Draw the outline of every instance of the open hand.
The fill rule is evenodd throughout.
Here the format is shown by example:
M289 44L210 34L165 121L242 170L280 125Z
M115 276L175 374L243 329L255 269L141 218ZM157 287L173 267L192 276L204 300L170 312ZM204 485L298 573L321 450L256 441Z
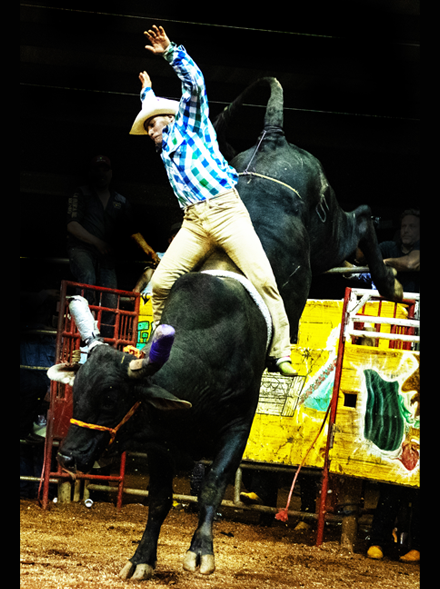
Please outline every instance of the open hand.
M162 26L157 27L156 25L153 25L152 29L144 32L144 33L148 38L152 45L146 45L145 48L151 52L155 54L163 54L170 44L170 41L164 30Z
M152 83L150 78L147 72L145 71L141 72L140 71L139 78L140 80L142 85L142 89L147 88L152 88Z

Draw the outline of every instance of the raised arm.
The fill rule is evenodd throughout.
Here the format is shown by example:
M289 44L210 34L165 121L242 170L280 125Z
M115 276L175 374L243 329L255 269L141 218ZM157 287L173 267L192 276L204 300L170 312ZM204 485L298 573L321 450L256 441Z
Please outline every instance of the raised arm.
M170 41L164 30L162 26L158 27L154 24L151 30L143 32L148 38L151 44L152 45L146 45L145 48L154 54L159 55L163 54L168 48L170 44Z
M147 50L156 55L160 55L170 64L182 83L182 95L178 112L174 124L181 129L200 131L209 120L209 108L204 78L200 69L188 54L183 46L177 46L171 42L162 26L153 25L152 29L144 32L151 44L146 46ZM145 78L146 72L142 72L140 78L144 88L151 87L151 82ZM144 87L144 83L149 85Z
M190 96L198 95L207 106L207 101L203 100L206 94L204 76L198 67L182 46L178 47L173 43L169 39L163 28L153 25L152 29L143 33L150 39L151 44L144 47L153 54L163 56L171 65L182 82L184 98L189 99ZM139 76L144 88L144 80ZM185 98L185 90L189 94ZM151 79L149 82L151 88ZM146 75L146 72L141 73Z
M142 86L142 90L146 88L152 88L152 84L151 79L146 71L144 70L142 73L141 71L139 75L139 79L141 82Z

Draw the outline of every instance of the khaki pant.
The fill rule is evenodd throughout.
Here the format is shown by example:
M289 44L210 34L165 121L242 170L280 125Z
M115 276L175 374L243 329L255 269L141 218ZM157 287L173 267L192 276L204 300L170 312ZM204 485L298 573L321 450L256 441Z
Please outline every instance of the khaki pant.
M217 245L222 247L255 287L265 302L271 315L273 324L273 338L269 355L275 358L290 357L290 342L289 325L283 302L278 290L271 266L252 224L248 211L235 188L215 198L188 207L185 211L182 227L170 245L153 275L152 282L152 293L153 315L155 323L159 322L168 293L175 281L183 274L189 271Z

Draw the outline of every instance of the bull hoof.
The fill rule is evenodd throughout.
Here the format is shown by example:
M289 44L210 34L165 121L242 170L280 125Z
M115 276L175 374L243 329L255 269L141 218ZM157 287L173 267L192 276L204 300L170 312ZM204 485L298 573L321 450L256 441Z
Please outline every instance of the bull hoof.
M398 280L395 279L394 284L394 300L401 301L403 297L403 288L401 284Z
M215 562L214 555L202 555L201 557L200 572L201 574L208 575L213 573L215 569Z
M197 553L189 551L185 555L183 561L183 566L184 570L191 572L196 572L198 568L200 573L204 575L208 575L214 572L215 568L215 562L214 555L200 555L200 569L198 566L199 561L199 557Z
M195 572L197 568L197 554L193 552L189 551L187 551L184 557L183 562L183 566L184 570L191 572Z
M135 565L128 561L121 571L120 570L119 576L124 580L126 580L130 578L135 568Z
M138 581L147 580L151 578L153 574L154 569L151 565L143 564L135 565L129 561L123 568L119 574L120 578L124 580L129 580Z
M140 564L136 566L136 569L131 579L134 581L139 581L146 580L150 579L153 575L154 570L153 567L147 564Z
M403 288L400 282L395 278L397 274L397 270L391 267L387 267L387 270L391 273L393 281L392 291L388 295L384 293L385 298L388 298L397 302L401 301L403 297Z

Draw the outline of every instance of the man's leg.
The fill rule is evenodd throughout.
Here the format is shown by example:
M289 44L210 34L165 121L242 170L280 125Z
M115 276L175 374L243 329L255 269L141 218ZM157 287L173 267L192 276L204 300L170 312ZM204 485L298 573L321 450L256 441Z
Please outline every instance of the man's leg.
M209 237L199 224L197 209L200 205L196 205L185 212L184 220L181 228L166 251L152 278L152 295L153 317L155 324L159 324L165 302L171 288L176 280L186 272L190 272L199 261L205 257L214 249L214 245Z
M117 276L113 261L104 258L99 261L97 276L97 280L96 284L100 286L112 289L117 289ZM114 332L115 320L116 316L115 313L109 312L102 313L101 332L101 336L111 338L115 337ZM116 308L118 299L117 295L113 293L102 293L102 306L110 308Z
M282 299L278 290L275 277L268 259L259 238L254 229L248 211L237 194L233 190L230 195L216 199L207 204L210 208L208 224L207 228L216 242L225 249L227 253L253 284L264 300L272 317L274 334L269 356L276 359L283 359L290 366L290 341L289 324ZM285 366L281 372L287 375L295 374L292 368Z
M96 285L96 267L97 265L96 258L90 250L79 247L71 247L68 252L70 268L76 282L83 284ZM84 296L90 304L95 304L95 295L94 291L86 290ZM81 294L79 290L77 294Z

